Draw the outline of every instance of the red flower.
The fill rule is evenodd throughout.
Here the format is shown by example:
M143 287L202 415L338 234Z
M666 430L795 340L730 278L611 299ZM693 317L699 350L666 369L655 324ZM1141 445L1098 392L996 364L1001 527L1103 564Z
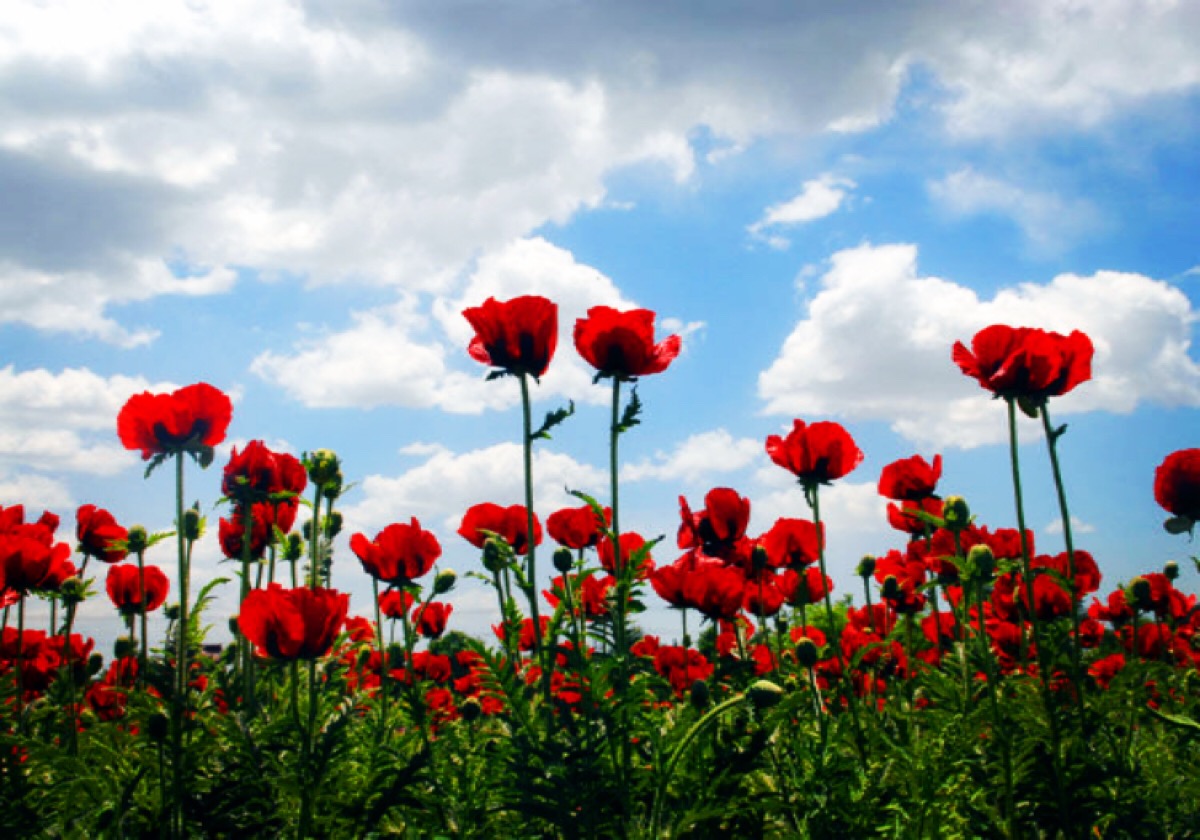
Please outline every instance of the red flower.
M791 432L784 439L777 435L770 435L766 441L766 451L774 463L792 472L803 484L810 485L825 483L843 477L856 468L864 456L849 434L840 424L826 421L808 425L797 419Z
M494 533L510 545L516 554L525 554L528 550L528 519L526 507L522 505L514 505L504 508L493 503L479 503L468 509L457 532L478 548L482 548L489 537L485 531ZM540 522L535 514L534 521L534 545L540 545L542 540L542 531Z
M235 446L223 473L222 492L225 497L244 503L262 501L280 494L298 495L305 489L307 482L306 470L298 459L288 453L276 453L266 447L261 440L253 440L240 453Z
M562 576L556 577L552 580L550 589L542 592L551 607L556 610L564 595L568 580L572 588L574 613L589 618L597 618L609 614L608 596L616 581L613 577L590 574L585 577L573 575L565 580Z
M1115 653L1093 662L1088 668L1088 674L1094 678L1098 686L1102 689L1108 689L1116 675L1125 668L1126 662L1124 655L1120 653Z
M251 524L251 535L249 555L252 560L261 560L267 547L274 541L276 527L286 533L292 526L298 506L295 502L284 502L277 504L266 502L259 502L251 506L253 520ZM231 519L220 518L219 523L219 539L224 556L233 559L240 559L242 555L245 530L245 521L241 506L237 506Z
M654 343L654 311L637 309L624 312L605 306L598 306L588 309L587 319L576 320L574 332L575 345L581 356L598 371L597 378L612 377L622 380L663 372L680 352L681 340L678 335L671 336L658 344Z
M22 526L22 531L0 535L0 587L7 587L22 596L32 590L56 589L66 577L74 574L75 570L69 559L71 554L70 546L66 542L54 543L52 533L36 524Z
M462 313L476 331L467 351L475 360L501 369L506 373L515 375L528 374L536 378L544 374L555 352L558 335L556 304L541 296L522 296L502 303L490 297L481 306L465 309Z
M241 631L254 645L258 655L281 661L312 660L327 654L347 615L350 595L323 588L307 588L285 589L278 584L270 584L268 588L251 591L242 604L238 621Z
M922 456L916 455L890 463L883 468L878 485L878 491L881 496L898 501L920 501L933 495L942 472L941 454L934 456L932 466Z
M818 567L812 566L798 569L785 569L778 578L778 585L787 603L796 606L819 603L828 592L832 592L833 586L831 579L822 573Z
M143 613L142 588L145 592L145 612L153 611L162 606L166 599L170 585L164 573L156 566L145 566L144 571L144 585L140 581L139 569L133 564L111 566L107 575L106 590L115 607L125 616Z
M588 504L581 507L561 509L549 515L546 521L546 529L552 539L564 547L575 549L582 549L596 545L608 523L600 521L596 514ZM606 517L611 517L611 511L606 511Z
M705 508L698 513L692 512L684 496L679 497L682 521L678 534L678 546L683 549L702 547L705 553L711 556L718 555L744 537L749 520L751 507L749 499L741 496L732 488L714 488L705 495Z
M1091 377L1091 365L1094 349L1090 337L1079 331L1073 331L1069 336L1034 328L993 325L983 329L973 337L970 351L960 342L956 342L952 351L953 360L965 374L978 380L981 386L999 396L1040 400L1064 394Z
M382 614L389 619L402 619L416 600L412 594L402 589L394 589L390 588L379 596L379 607Z
M1200 449L1177 450L1168 455L1155 470L1154 493L1157 503L1174 516L1183 517L1192 520L1200 520Z
M128 531L118 524L111 513L92 504L85 504L79 508L76 515L77 525L76 534L82 553L107 563L116 563L127 557L127 550L113 544L124 542L128 537Z
M153 394L145 392L131 396L119 413L117 421L119 439L128 450L141 450L143 459L148 460L157 455L169 455L181 452L195 452L202 448L215 446L223 441L232 416L232 405L228 397L218 389L206 383L197 383L167 394Z
M368 541L364 534L356 533L350 538L350 548L358 557L367 573L378 580L397 586L403 586L426 574L440 556L442 549L436 537L430 532L422 529L417 518L413 517L410 524L392 523L377 534L374 541Z
M619 536L622 566L628 563L631 556L644 546L646 542L643 537L635 532L624 532ZM615 561L612 539L605 539L597 544L597 552L602 567L611 574L617 574L618 570ZM639 579L644 579L656 568L652 556L647 552L642 558L635 575Z
M943 509L943 501L933 496L916 501L905 501L898 505L890 502L887 507L887 518L889 525L895 529L913 535L920 536L926 534L927 524L912 514L916 512L923 511L937 517L941 517Z
M415 613L414 618L419 634L427 638L435 639L440 637L445 631L449 617L453 610L453 606L439 602L432 602L420 607Z
M816 525L808 520L789 518L780 518L773 525L759 540L767 555L769 565L775 568L801 568L816 562L819 558L819 552L821 536Z

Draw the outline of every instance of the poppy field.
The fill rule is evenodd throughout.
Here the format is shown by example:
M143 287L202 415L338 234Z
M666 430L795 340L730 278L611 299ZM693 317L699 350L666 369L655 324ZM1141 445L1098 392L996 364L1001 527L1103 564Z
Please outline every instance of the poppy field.
M479 550L472 569L444 569L440 541L414 517L363 534L338 511L350 466L324 448L291 456L254 439L219 465L213 452L236 422L230 398L209 383L131 397L113 421L116 434L175 507L145 514L172 527L154 533L89 504L74 511L74 531L55 513L0 506L0 831L11 837L784 837L1179 838L1200 836L1200 608L1177 580L1198 570L1170 563L1125 581L1108 581L1091 552L1075 544L1058 452L1066 430L1051 421L1054 398L1089 383L1094 348L1088 336L995 324L947 350L947 357L1008 415L1014 521L981 523L941 479L942 457L916 455L888 464L877 479L899 546L856 561L861 590L835 593L828 569L839 540L822 522L821 491L858 469L864 457L850 431L836 422L795 420L789 432L765 439L763 456L799 483L807 506L758 535L747 534L752 501L728 486L680 502L680 516L654 541L621 527L620 442L648 422L636 388L644 378L668 373L682 346L678 335L656 341L654 312L596 307L574 325L574 348L611 392L608 486L573 488L578 506L541 512L533 504L533 448L573 414L573 405L534 418L529 397L557 353L558 307L543 297L524 296L464 310L475 336L467 350L499 387L520 387L525 497L464 510L458 536ZM213 525L184 502L188 470L221 469L225 516L214 526L241 604L236 617L215 613L211 588L191 588L193 546ZM1200 510L1200 449L1167 452L1147 483L1186 555ZM1063 529L1061 544L1037 545L1026 521L1022 476L1048 467L1019 462L1017 424L1034 422L1042 430ZM449 595L463 574L487 583L501 618L488 640L456 633ZM76 613L83 600L107 598L127 627L112 651L100 651ZM350 615L349 595L331 587L333 564L368 575L375 597L365 615ZM667 607L679 615L676 638L645 635L638 614ZM234 640L215 654L204 648L210 626L228 621ZM50 602L50 623L34 627L26 609L34 598ZM149 638L146 613L166 611L166 636Z

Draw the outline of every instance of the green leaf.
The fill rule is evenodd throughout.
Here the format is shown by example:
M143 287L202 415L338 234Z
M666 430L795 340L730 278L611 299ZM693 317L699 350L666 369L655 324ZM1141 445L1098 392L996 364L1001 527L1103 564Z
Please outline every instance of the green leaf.
M1186 533L1192 536L1195 523L1190 517L1182 516L1176 516L1167 519L1163 524L1164 529L1169 533L1175 535Z
M615 430L615 434L621 434L627 431L641 422L639 418L642 411L643 405L638 395L636 385L631 391L630 401L625 408Z
M547 413L541 427L530 435L530 441L541 439L549 440L551 437L549 431L563 422L575 413L575 406L572 399L566 408L559 408Z

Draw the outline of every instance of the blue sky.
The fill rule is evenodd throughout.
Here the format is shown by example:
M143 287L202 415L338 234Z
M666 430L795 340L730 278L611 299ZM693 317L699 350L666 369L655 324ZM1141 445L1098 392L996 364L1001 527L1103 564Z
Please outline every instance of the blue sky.
M951 365L950 345L995 322L1087 331L1096 343L1095 379L1051 407L1071 428L1061 445L1079 546L1094 552L1110 586L1195 550L1164 533L1151 490L1154 467L1172 450L1195 446L1200 373L1191 344L1200 282L1196 193L1200 183L1200 7L1168 2L955 4L607 3L158 2L15 2L0 12L0 501L59 512L69 534L78 504L102 504L124 523L169 528L172 508L166 474L141 479L142 464L115 439L115 415L129 394L209 380L236 399L230 445L258 438L290 452L335 448L354 487L343 499L347 534L417 517L442 539L446 567L478 569L473 549L453 533L468 504L520 502L518 391L512 381L490 382L464 351L471 332L459 312L491 295L543 294L561 304L561 349L537 393L539 413L574 399L580 410L537 454L538 507L543 516L566 502L564 487L604 494L606 398L570 345L570 326L590 305L648 306L686 347L669 371L641 383L646 421L624 438L623 522L648 536L668 535L656 558L671 562L680 493L697 503L712 486L732 486L752 499L754 534L782 515L805 515L801 494L763 454L763 440L799 419L842 421L868 455L861 468L825 494L831 564L841 592L859 555L900 546L873 488L884 463L916 453L945 457L943 492L964 494L987 525L1013 525L1003 408ZM1043 550L1062 550L1038 425L1022 427L1030 516ZM453 595L455 627L480 634L493 616L489 593L466 581ZM335 581L366 611L368 582L344 544L335 558ZM191 472L189 491L216 520L217 470ZM200 580L224 574L213 530L196 561ZM646 617L646 629L674 633L675 619L662 609ZM98 636L112 633L101 602L87 613ZM236 609L227 585L217 610ZM1197 590L1186 563L1182 587Z

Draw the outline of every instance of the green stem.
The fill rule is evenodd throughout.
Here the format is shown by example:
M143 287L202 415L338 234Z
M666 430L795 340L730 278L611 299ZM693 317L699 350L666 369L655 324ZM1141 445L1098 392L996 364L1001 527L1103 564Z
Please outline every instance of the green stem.
M250 572L253 526L253 505L248 500L243 506L243 529L241 551L241 563L242 571L240 591L240 602L244 604L251 590L250 583ZM249 640L240 632L237 637L242 674L243 691L249 716L253 717L256 711L254 669L253 658Z
M174 454L176 466L176 528L178 559L179 616L176 626L176 679L174 701L172 708L173 721L172 734L173 806L173 832L176 838L184 838L184 795L185 779L183 733L187 702L189 571L187 544L184 516L184 461L182 451Z
M532 423L530 398L527 373L521 373L519 377L522 398L524 489L527 524L526 540L527 544L525 571L527 589L526 594L533 624L534 646L534 656L538 659L542 673L543 693L548 709L550 705L550 672L541 630L536 577L536 547L534 517L532 448Z

